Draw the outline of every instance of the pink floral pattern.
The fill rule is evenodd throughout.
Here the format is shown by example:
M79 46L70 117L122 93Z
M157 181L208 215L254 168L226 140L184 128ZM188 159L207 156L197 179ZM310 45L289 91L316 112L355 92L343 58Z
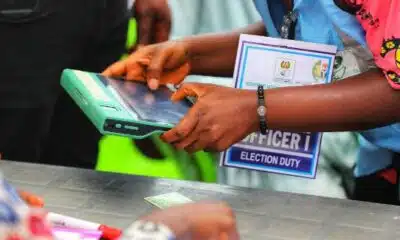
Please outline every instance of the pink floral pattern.
M359 21L366 32L366 37L367 43L372 53L373 53L376 64L383 70L390 85L395 89L400 89L400 9L400 0L346 0L347 4L357 10L356 14Z

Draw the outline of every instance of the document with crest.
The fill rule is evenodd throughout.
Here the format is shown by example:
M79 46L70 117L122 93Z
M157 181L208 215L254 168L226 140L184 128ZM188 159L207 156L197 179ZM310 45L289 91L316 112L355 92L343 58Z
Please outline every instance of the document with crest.
M232 86L236 88L257 90L258 85L263 85L265 89L281 87L331 83L337 50L336 46L310 43L298 41L249 35L241 35L239 43ZM315 179L322 133L295 133L272 130L268 130L266 136L259 133L253 133L221 154L220 166L233 167L310 178Z

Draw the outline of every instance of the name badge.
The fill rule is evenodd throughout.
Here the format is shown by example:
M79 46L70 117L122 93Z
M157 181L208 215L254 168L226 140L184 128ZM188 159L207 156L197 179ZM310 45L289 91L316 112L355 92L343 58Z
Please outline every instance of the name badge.
M248 35L241 35L238 49L232 86L236 88L256 90L260 84L267 88L323 84L331 82L337 49L335 46L281 39ZM266 136L259 133L253 133L221 154L220 161L220 166L240 168L315 179L322 133L296 133L273 130L268 130Z

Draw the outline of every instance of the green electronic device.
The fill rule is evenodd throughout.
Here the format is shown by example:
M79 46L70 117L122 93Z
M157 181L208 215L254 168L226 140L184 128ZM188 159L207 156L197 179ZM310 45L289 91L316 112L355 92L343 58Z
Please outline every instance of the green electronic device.
M158 134L167 131L177 124L190 108L192 105L192 101L186 99L175 103L169 100L175 89L171 86L162 86L158 90L154 91L149 90L146 84L141 82L110 78L94 73L69 69L65 69L62 74L61 81L62 86L102 134L109 135L127 136L136 139L142 139L154 134Z

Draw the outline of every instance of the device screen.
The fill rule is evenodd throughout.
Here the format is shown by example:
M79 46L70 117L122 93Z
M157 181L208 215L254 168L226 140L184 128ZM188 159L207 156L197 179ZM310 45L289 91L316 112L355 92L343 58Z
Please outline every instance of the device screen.
M170 98L173 92L167 87L162 85L157 91L151 91L145 83L108 78L98 74L98 78L108 87L112 87L120 95L126 106L130 107L130 110L137 114L140 119L153 122L157 122L173 124L177 124L185 115L191 106L190 101L186 100L176 102L172 102Z

